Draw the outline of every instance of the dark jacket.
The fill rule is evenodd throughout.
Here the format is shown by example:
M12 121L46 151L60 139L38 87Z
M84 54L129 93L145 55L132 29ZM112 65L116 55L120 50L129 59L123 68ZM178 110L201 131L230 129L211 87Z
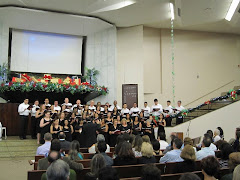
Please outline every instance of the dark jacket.
M156 158L153 156L149 158L145 156L143 156L138 159L138 164L147 164L156 163Z
M114 166L129 165L136 165L137 163L137 159L134 157L122 157L124 158L117 156L114 160Z
M83 125L83 129L82 134L85 140L84 148L85 147L91 147L95 142L96 144L96 134L97 136L96 132L98 128L98 125L97 124L93 124L92 122L88 123L87 123Z
M196 165L195 161L188 160L184 160L184 161L180 163L176 163L174 170L174 173L179 173L192 172L196 170Z
M63 150L69 150L70 148L70 142L65 140L60 140L61 148Z

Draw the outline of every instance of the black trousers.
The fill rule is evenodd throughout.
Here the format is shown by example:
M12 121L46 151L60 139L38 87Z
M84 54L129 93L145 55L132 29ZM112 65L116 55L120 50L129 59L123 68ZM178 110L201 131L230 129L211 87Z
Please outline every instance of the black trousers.
M172 122L172 118L170 117L168 117L164 120L166 120L166 126L169 127L170 127Z
M20 137L21 137L25 138L27 134L28 119L28 116L26 116L20 115L20 134L19 132Z
M176 125L183 123L183 116L178 116L176 119Z
M36 137L37 131L37 120L33 115L31 118L31 134L32 138Z

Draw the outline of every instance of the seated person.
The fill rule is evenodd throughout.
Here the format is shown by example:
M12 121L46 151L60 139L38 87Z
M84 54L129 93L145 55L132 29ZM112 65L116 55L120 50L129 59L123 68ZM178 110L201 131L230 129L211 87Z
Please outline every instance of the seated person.
M144 165L142 168L142 173L141 180L161 180L161 173L160 169L159 169L153 164L146 164L148 165Z
M37 155L44 155L44 156L49 152L51 144L52 136L50 133L46 133L45 135L44 133L44 139L45 143L37 148L36 156Z
M201 180L200 177L193 173L184 173L180 178L179 180Z
M215 129L214 134L214 138L213 136L214 145L217 141L221 140L220 134L220 130L219 129Z
M149 143L143 142L142 145L141 149L142 157L139 158L138 161L139 164L143 164L156 163L156 159L154 155L153 157L153 148L151 144Z
M77 161L79 160L83 160L83 155L80 151L80 145L78 141L77 140L73 140L75 141L72 141L70 145L71 147L68 154L68 158L71 160Z
M101 168L99 171L98 180L119 180L119 177L117 172L116 169L115 169L111 167L103 167L105 168Z
M215 156L215 152L211 149L210 150L211 139L209 138L204 138L202 142L202 149L196 153L197 160L201 160L206 157L209 156Z
M112 166L113 164L113 159L105 153L107 148L107 145L105 141L99 141L97 145L97 148L96 149L98 153L102 154L105 160L106 164L106 166Z
M221 159L219 160L220 168L228 168L229 155L234 152L234 150L232 146L228 143L224 143L220 146L219 150L221 151Z
M185 145L183 149L180 156L184 161L182 163L178 164L176 164L174 169L174 173L180 173L191 172L195 171L196 167L196 162L195 164L196 158L195 151L191 145Z
M183 144L181 139L175 138L173 141L173 150L172 150L168 152L161 158L160 159L160 163L173 162L181 162L184 160L180 157L181 151L182 150L180 150L182 146L182 144Z
M70 142L65 140L66 136L64 132L60 132L58 136L61 146L61 149L64 150L69 150L70 148Z
M88 147L88 152L91 153L96 153L95 147L96 147L98 142L101 141L105 141L105 139L104 135L100 134L98 134L97 137L97 143L92 145L89 149ZM107 147L106 152L110 152L110 147L107 143Z
M133 165L137 164L137 159L136 159L132 150L131 144L128 142L124 141L123 143L122 141L120 148L117 153L117 157L114 160L114 166L129 165Z
M203 158L201 162L202 170L203 176L204 174L204 179L210 179L208 180L213 179L213 180L215 179L214 174L215 176L218 172L220 167L219 164L218 160L213 156L209 156L204 158Z
M160 149L160 144L158 140L154 139L155 140L151 140L153 141L151 142L153 147L153 151L155 152L153 152L154 156L158 155L162 155L162 151Z
M141 151L141 149L143 141L142 137L140 135L136 135L135 139L133 143L133 148L132 149L134 153L135 157L141 157L142 156Z

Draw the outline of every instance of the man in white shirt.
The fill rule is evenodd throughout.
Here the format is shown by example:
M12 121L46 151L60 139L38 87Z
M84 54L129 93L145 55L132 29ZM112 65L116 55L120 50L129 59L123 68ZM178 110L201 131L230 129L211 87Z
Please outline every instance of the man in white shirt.
M125 102L123 105L123 110L122 108L121 113L122 117L126 117L126 114L130 113L129 112L129 108L128 110L127 105Z
M214 143L215 143L220 140L221 140L220 133L219 129L216 129L214 132L214 140L213 138Z
M208 156L215 156L215 152L211 149L210 150L211 139L209 138L204 138L202 142L202 148L201 150L196 152L196 159L198 160L202 160L204 158Z
M58 101L54 101L53 109L51 110L59 112L61 111L61 107L58 105Z
M173 107L171 106L171 102L169 99L167 102L167 106L164 110L164 114L166 122L166 126L169 126L167 127L171 126L172 118L170 116L173 112Z
M37 139L36 135L37 133L37 122L35 117L36 113L36 111L40 108L39 106L39 102L37 99L34 103L34 104L31 110L31 133L32 139Z
M135 101L133 105L133 106L130 110L129 112L132 117L135 117L139 115L140 111L141 110L137 107L137 103Z
M50 110L51 106L51 104L49 104L49 99L47 98L46 97L44 103L47 110Z
M149 107L147 102L144 102L144 108L142 109L143 111L144 116L147 120L149 118L150 114L150 107Z
M94 101L92 99L90 102L89 110L94 111L96 111L96 107L94 105Z
M112 106L111 104L111 108L110 106L109 111L113 111L114 107L117 107L118 110L122 109L117 105L117 101L115 99Z
M76 102L76 104L74 104L71 110L72 112L74 108L78 107L78 114L81 114L83 107L83 105L81 105L81 100L78 99Z
M177 105L175 109L176 109L175 112L177 114L181 112L181 111L185 109L181 104L181 103L180 99L177 103ZM182 115L181 115L177 117L176 120L176 125L183 123L183 119Z
M18 112L20 116L20 136L19 136L21 140L26 139L27 130L28 122L28 118L30 111L28 101L29 103L29 98L28 100L27 98L23 100L25 101L18 106Z
M62 106L65 106L66 109L71 109L72 107L72 103L69 102L69 98L65 98L64 103L63 102Z
M152 115L155 116L160 116L160 115L163 111L162 105L160 104L158 104L158 100L156 99L154 99L154 104L151 108Z

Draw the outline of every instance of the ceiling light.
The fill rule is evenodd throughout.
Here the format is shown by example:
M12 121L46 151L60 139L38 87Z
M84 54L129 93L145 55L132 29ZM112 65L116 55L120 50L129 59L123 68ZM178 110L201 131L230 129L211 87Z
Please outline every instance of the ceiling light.
M225 18L228 22L229 21L231 20L234 13L240 1L240 0L233 0L231 4L229 9Z
M173 3L168 4L170 5L171 16L171 20L174 20L174 8Z

